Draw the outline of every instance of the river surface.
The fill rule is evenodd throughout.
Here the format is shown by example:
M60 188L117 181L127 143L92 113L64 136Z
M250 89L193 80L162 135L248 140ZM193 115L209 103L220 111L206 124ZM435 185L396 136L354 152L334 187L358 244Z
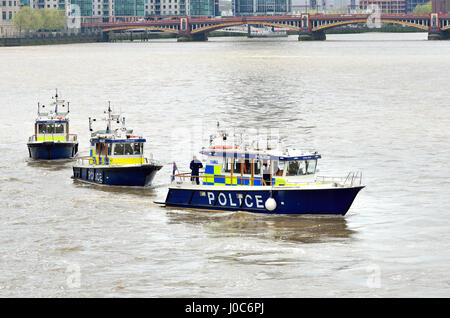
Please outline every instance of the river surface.
M372 34L330 35L322 42L298 42L295 36L279 39L213 38L203 43L178 43L173 39L144 42L101 43L0 48L0 153L0 297L450 297L450 291L450 128L450 41L426 41L426 33L398 34ZM320 175L345 176L348 171L362 171L366 188L361 191L345 217L275 216L245 213L203 212L161 208L153 202L164 200L172 169L171 162L176 161L180 170L186 170L192 155L200 149L202 137L215 130L217 120L224 126L263 130L276 129L286 142L298 148L313 148L321 153ZM81 155L89 154L88 116L101 116L109 101L126 116L128 126L148 139L146 153L165 163L150 189L111 188L82 184L71 179L73 161L37 162L29 159L26 143L33 130L37 102L48 103L56 87L71 106L71 133L78 133Z

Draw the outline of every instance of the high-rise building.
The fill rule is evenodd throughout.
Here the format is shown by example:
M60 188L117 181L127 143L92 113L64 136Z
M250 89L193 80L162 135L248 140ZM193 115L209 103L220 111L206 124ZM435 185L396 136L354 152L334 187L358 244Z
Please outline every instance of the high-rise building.
M163 16L182 15L186 15L186 6L187 0L145 0L144 12L146 16Z
M406 13L406 0L360 0L360 9L362 10L366 10L370 8L371 7L377 7L380 13L385 14L401 14Z
M447 3L447 1L445 0L431 0L433 8L433 12L436 13L447 13L447 7L446 9Z
M193 16L214 16L215 14L215 1L213 0L188 0L188 4L189 8L188 11L188 15Z
M145 15L144 4L144 0L115 0L114 3L114 16L143 16Z
M406 0L406 12L409 13L413 12L417 5L423 5L429 2L431 0Z
M359 0L292 0L291 9L293 13L305 12L309 12L313 11L318 12L347 13L350 13L359 9Z
M279 15L286 14L291 12L291 0L234 0L234 13L236 16L259 15Z

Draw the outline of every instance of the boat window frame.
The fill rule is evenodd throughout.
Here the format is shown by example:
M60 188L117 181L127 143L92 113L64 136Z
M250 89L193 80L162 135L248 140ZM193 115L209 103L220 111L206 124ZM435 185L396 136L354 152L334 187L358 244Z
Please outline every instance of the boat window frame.
M54 134L65 134L66 132L66 123L54 123ZM58 132L56 131L57 127L57 125L61 126L62 128L62 132Z
M124 156L133 156L134 154L134 150L131 144L133 143L129 142L125 142L123 143L124 147ZM127 153L127 148L128 146L131 151L131 153Z
M274 165L271 167L272 171L272 175L275 177L284 177L286 173L286 162L283 160L271 160L271 163ZM276 172L275 169L278 169ZM279 168L282 167L282 169ZM280 172L281 170L281 174Z
M306 175L313 174L315 174L317 170L317 159L309 159L307 160L306 161ZM310 173L309 171L310 163L310 162L314 162L314 171Z
M123 143L114 143L114 150L113 152L114 156L123 156L124 154L124 147ZM118 146L121 146L122 150L122 153L117 153L116 148L118 148Z
M225 156L223 159L222 166L222 172L227 173L231 173L232 169L233 171L232 161L232 157Z
M143 155L143 143L141 142L134 142L132 147L133 151L133 155L139 155L139 156ZM136 145L138 145L139 149L139 153L136 153Z
M284 176L288 177L292 177L303 176L312 175L316 173L317 165L317 159L303 159L299 160L288 160L284 162L286 162L286 166L284 174ZM303 163L303 166L298 165L297 169L297 173L295 174L290 174L289 171L290 166L292 162L300 163L298 164ZM300 169L303 169L303 173L299 173ZM310 167L314 167L314 169L310 171ZM311 166L311 162L314 162L314 165Z

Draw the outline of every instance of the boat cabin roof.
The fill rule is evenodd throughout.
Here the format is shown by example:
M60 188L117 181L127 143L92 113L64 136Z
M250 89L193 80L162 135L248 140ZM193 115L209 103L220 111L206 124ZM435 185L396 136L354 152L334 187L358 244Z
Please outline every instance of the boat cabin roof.
M254 152L249 152L237 150L223 151L208 150L204 150L199 153L207 156L214 157L229 157L243 159L254 159L273 160L284 161L305 160L320 159L321 155L316 152L314 153L302 154L298 154L294 155L288 154L288 155L272 153Z
M146 141L146 139L142 138L136 138L118 139L100 138L92 138L91 141L91 143L145 143Z
M68 123L68 120L66 119L55 119L41 120L37 119L36 122L38 124L47 124L64 123Z

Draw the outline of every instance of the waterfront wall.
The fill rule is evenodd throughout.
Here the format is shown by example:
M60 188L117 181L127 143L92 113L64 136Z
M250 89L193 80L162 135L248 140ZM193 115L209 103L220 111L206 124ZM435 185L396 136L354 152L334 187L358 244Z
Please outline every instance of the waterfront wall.
M17 37L6 37L0 38L0 47L11 46L43 45L65 44L76 43L80 43L99 42L103 41L101 33L68 33L46 32L44 33L27 34Z

